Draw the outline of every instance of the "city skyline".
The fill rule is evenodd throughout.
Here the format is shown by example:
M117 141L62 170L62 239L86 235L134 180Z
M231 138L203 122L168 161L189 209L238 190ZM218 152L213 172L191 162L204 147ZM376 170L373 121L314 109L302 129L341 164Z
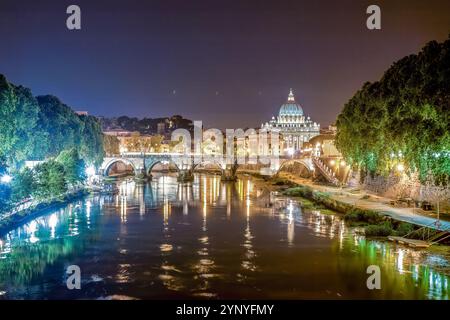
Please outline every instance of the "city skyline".
M334 122L345 103L365 81L377 81L392 63L405 55L417 53L424 44L431 40L441 41L449 34L450 22L447 13L450 9L449 2L435 0L425 4L415 1L390 3L386 1L378 1L382 14L382 29L373 31L366 28L368 0L355 4L320 1L320 5L305 2L259 3L252 1L237 3L216 2L212 4L199 1L187 4L177 1L156 1L149 3L130 1L125 4L115 1L90 3L86 1L78 1L82 14L82 30L70 31L65 27L67 1L30 3L23 1L3 1L0 12L0 34L8 45L0 54L0 68L7 78L32 89L34 95L52 94L61 98L64 103L97 116L161 117L176 114L195 120L202 120L208 127L258 127L275 113L284 101L289 89L293 88L298 102L313 120L325 127Z

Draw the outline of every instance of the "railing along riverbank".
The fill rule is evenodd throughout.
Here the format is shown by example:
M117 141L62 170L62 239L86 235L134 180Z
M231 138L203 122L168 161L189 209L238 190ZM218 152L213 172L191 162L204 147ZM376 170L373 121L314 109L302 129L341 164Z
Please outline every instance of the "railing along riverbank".
M30 199L17 205L10 211L0 215L0 235L1 235L43 213L44 211L57 208L66 205L67 203L83 197L91 193L87 187L79 187L71 190L62 195L40 200L34 199Z

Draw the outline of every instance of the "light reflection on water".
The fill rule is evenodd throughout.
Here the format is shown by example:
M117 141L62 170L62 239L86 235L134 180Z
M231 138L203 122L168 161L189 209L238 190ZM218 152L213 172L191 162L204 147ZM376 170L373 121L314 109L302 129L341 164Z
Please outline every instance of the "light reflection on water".
M222 183L219 176L196 175L193 183L181 184L173 176L158 176L148 185L137 185L131 181L123 181L119 186L119 193L113 196L96 196L76 202L37 218L12 231L0 239L0 298L98 298L106 296L123 296L141 298L184 297L226 298L375 298L448 299L449 253L445 249L437 252L412 249L381 241L368 240L349 229L338 215L323 214L318 210L304 211L297 201L278 196L248 178L239 179L236 183ZM81 266L83 278L81 291L73 292L65 289L65 268L73 263ZM369 291L366 287L366 268L374 263L382 269L382 290Z

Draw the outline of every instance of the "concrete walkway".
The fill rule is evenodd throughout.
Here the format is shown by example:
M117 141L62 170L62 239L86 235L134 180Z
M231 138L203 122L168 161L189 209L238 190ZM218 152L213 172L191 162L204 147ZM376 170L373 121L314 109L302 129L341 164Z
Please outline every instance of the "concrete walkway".
M353 188L342 188L320 185L316 184L309 180L284 176L287 179L295 183L308 186L315 190L329 193L333 199L364 209L372 210L391 217L396 220L411 223L416 225L430 227L430 228L442 231L450 231L450 221L440 219L437 225L438 219L424 215L423 210L418 208L402 208L394 207L389 204L392 199L382 197ZM361 199L365 196L369 196L369 199Z

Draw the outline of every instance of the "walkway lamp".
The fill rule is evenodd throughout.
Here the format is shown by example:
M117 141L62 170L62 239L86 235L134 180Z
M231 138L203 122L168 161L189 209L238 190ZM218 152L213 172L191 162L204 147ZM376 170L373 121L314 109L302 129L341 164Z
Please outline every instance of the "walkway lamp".
M8 184L12 181L12 176L8 175L10 174L6 174L2 176L1 177L0 179L1 183Z
M92 166L88 166L90 167L87 167L85 171L87 176L90 177L94 175L95 175L95 168Z

